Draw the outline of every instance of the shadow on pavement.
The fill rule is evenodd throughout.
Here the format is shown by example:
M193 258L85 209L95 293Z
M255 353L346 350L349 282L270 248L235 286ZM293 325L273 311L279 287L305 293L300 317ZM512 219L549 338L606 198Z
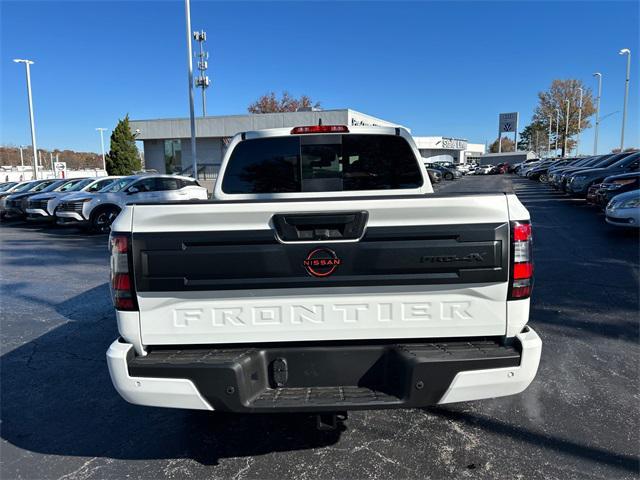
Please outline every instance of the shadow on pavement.
M470 426L479 428L486 432L490 432L522 442L538 446L544 445L545 448L580 458L588 459L592 461L609 465L615 468L632 472L637 472L640 467L640 460L636 457L620 454L596 447L581 444L577 442L556 437L519 426L512 425L497 419L476 414L456 411L435 407L425 409L430 414L453 421L467 424Z
M106 457L122 459L153 459L190 458L207 465L215 465L220 458L260 455L276 451L291 451L315 448L334 444L340 439L341 431L322 432L315 430L315 419L307 415L258 415L246 416L208 412L194 412L134 406L122 400L111 385L104 353L118 335L114 313L105 306L109 299L108 285L104 284L54 307L70 321L0 357L1 437L17 447L38 453L68 456Z

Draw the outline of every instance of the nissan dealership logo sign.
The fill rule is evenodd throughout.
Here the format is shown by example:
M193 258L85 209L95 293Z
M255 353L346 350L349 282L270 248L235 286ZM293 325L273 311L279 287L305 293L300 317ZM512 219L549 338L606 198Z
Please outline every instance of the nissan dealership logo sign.
M447 138L443 137L442 140L442 144L443 148L451 149L464 150L467 148L467 141L465 140L451 138Z

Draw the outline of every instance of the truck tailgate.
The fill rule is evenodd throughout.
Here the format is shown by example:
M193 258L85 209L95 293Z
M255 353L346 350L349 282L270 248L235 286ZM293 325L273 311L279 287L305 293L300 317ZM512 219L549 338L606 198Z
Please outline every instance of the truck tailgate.
M506 306L509 260L509 216L505 194L483 194L479 195L394 197L340 200L229 202L157 205L136 205L132 207L133 265L143 343L148 345L274 342L291 341L447 337L505 335L506 327ZM304 228L328 213L337 218L361 218L364 227L355 238L328 235L328 239L308 238L303 231L298 239L285 238L276 218L295 219ZM337 231L331 225L311 225L312 232Z

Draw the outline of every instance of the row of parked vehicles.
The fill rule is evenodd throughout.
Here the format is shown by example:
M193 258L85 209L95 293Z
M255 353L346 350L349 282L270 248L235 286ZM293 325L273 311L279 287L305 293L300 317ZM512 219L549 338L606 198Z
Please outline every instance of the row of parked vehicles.
M199 185L194 178L171 175L141 174L121 177L116 176L66 179L47 179L18 182L9 182L0 184L0 219L21 219L34 222L78 226L97 233L108 232L112 223L127 203L160 203L174 201L201 200L208 198L207 190Z
M605 211L607 223L618 226L640 228L640 151L627 151L620 153L577 158L550 159L527 162L519 165L515 170L519 175L547 184L553 189L564 192L572 197L583 198L590 204L596 206Z
M443 180L455 180L460 178L464 175L491 175L509 173L511 164L503 163L495 165L459 164L454 164L450 162L426 162L425 166L433 183L437 183Z

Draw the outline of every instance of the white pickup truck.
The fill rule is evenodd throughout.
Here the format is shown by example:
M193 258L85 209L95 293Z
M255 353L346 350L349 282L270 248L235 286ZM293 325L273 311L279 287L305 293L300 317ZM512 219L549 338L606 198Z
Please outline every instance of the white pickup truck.
M240 412L333 412L357 409L405 408L497 397L522 392L536 376L541 353L541 339L527 324L533 278L530 217L515 195L507 193L446 195L434 194L413 138L403 128L320 125L249 132L235 135L224 158L212 200L158 204L138 203L126 206L113 225L111 236L111 286L120 337L112 343L106 355L113 385L126 401L140 405Z

